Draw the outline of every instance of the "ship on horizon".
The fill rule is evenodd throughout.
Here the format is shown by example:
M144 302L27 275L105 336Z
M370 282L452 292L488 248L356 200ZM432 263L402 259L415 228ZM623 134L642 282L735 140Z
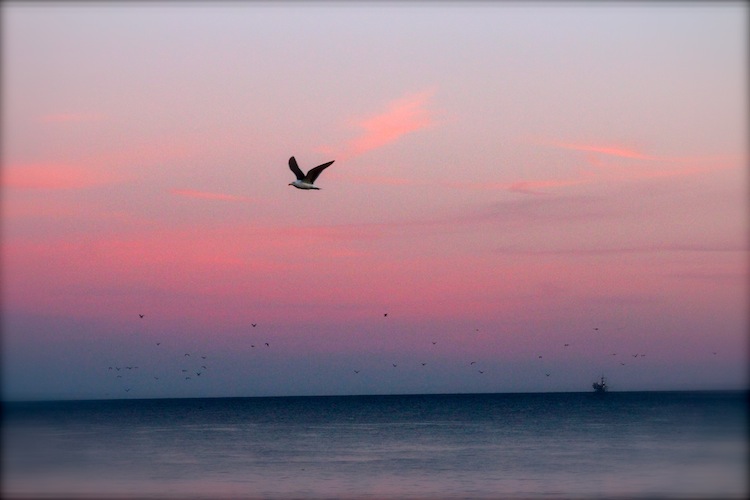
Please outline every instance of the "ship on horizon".
M606 393L608 389L604 376L602 375L599 382L593 382L592 386L595 392L595 393L600 394Z

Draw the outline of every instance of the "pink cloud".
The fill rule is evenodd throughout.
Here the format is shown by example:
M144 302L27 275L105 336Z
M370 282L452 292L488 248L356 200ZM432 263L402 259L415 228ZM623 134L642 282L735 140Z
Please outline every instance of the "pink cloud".
M40 164L12 165L5 168L2 177L2 186L7 188L24 189L53 190L80 189L115 182L121 179L112 174L99 171L95 172L91 170L80 166L62 164L44 163Z
M180 196L189 198L210 200L229 201L241 201L246 202L251 200L245 197L221 193L205 192L187 189L171 189L170 193Z
M619 157L644 160L651 160L658 159L657 157L651 156L632 149L628 149L623 147L611 146L603 146L579 144L574 144L558 142L553 142L552 145L560 148L578 151L590 152Z
M49 114L39 117L39 121L43 123L59 123L82 122L87 122L100 121L104 119L103 115L88 113L60 113L56 114Z
M433 114L429 107L430 101L434 93L431 89L392 101L384 112L360 120L355 123L356 127L362 130L361 134L350 141L344 146L343 151L337 155L341 158L351 158L394 142L405 135L431 126L435 124Z

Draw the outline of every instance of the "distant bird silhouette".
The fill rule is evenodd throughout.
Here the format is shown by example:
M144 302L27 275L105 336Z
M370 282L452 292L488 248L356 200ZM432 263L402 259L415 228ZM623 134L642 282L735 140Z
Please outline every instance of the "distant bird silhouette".
M384 317L387 317L388 315L388 313L384 313Z
M566 343L565 342L564 347L568 347L569 345L570 344Z
M593 328L595 331L598 331L599 329L600 328L597 327Z
M476 361L473 361L469 364L472 365L476 364Z
M269 347L270 347L269 343L265 343L266 346Z
M251 345L251 348L254 348L255 346L256 345Z
M184 373L188 371L185 369L180 370Z
M258 325L255 323L251 323L252 327L256 327Z
M202 372L196 372L196 375L199 376L200 376Z
M359 370L354 370L354 373L357 374L361 371Z
M201 356L202 359L206 359L206 356Z
M204 365L200 366L204 369L206 369L208 368Z
M481 374L485 373L483 372L485 371L479 370L477 371Z
M550 375L550 373L545 373L545 374L548 378Z
M156 344L158 347L161 343L162 342L157 342Z
M542 359L542 356L540 355L537 357L540 359Z
M621 366L625 366L626 364L622 362L620 364Z
M124 388L125 392L129 392L130 390L130 388L125 388L125 390Z
M397 367L397 364L393 364L393 367Z
M637 358L638 356L638 354L634 354L633 356L632 354L632 357Z
M188 376L187 376L184 378L187 380L192 378Z
M426 366L426 363L422 362L421 364L422 366Z
M184 356L188 357L191 355L189 353L185 353Z
M289 158L289 167L296 176L296 180L288 184L299 189L310 190L317 190L321 189L313 185L315 181L322 171L333 163L335 161L331 161L317 166L311 169L305 175L299 167L294 156Z
M438 343L434 341L433 340L432 345L436 345Z
M139 314L140 319L141 318L144 318L144 314Z
M159 377L154 376L154 379L159 380Z

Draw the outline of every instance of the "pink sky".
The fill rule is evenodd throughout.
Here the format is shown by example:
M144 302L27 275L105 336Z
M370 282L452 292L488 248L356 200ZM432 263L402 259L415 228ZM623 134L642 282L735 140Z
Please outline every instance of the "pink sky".
M220 6L3 5L2 291L4 390L6 397L123 397L123 383L134 386L128 397L446 392L585 391L603 371L620 390L746 388L748 300L746 8L742 6L512 6L503 4L396 6L260 6L240 3ZM216 369L198 385L170 377L186 350L209 352ZM287 160L293 154L304 171L326 161L336 160L316 181L321 191L294 190ZM162 375L160 385L146 375L122 383L109 377L107 366L132 363Z

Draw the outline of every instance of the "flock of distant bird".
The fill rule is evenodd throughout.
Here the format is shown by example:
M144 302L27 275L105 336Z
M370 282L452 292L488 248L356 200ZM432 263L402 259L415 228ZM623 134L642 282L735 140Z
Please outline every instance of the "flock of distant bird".
M186 352L182 357L183 361L187 360L200 359L199 364L193 364L189 366L182 365L180 368L180 376L187 381L193 380L193 377L201 377L206 373L208 373L209 367L206 360L208 356L203 354L193 356L190 352ZM115 374L117 379L123 379L123 373L131 372L134 370L139 370L139 366L129 365L125 366L111 365L107 369ZM476 371L479 375L485 374L486 370L478 367L476 360L467 361L468 367L475 367ZM270 348L270 342L256 343L249 344L250 348L254 349L258 346L265 346L265 348ZM634 358L641 358L647 356L642 353L629 354ZM131 391L133 385L127 385L122 388L127 394ZM352 370L356 376L362 372L362 368L357 368ZM425 367L429 364L425 361L421 361L418 366ZM398 368L400 363L391 362L392 368ZM546 371L543 372L545 377L551 377L552 373ZM139 313L138 315L141 320L145 319L145 313ZM251 328L256 328L259 323L250 323ZM564 343L562 348L567 348L572 345L569 343ZM435 340L431 340L431 345L435 346L439 343ZM160 380L159 376L153 375L154 380ZM543 355L539 354L536 359L543 359ZM609 356L617 356L617 353L612 352ZM160 346L162 342L155 342L156 346ZM474 331L478 334L480 330L477 327ZM388 318L387 311L382 317ZM621 367L627 364L620 361ZM598 332L599 328L597 327L592 329Z

